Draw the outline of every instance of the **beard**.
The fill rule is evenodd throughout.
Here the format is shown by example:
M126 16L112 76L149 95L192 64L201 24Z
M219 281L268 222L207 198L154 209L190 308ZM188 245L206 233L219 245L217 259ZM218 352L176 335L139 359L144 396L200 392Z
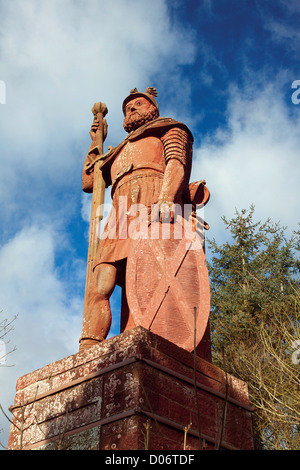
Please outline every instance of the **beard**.
M131 114L124 118L124 122L123 126L126 132L128 133L137 129L144 124L155 119L159 116L158 110L153 106L149 111L145 113L141 113L137 111Z

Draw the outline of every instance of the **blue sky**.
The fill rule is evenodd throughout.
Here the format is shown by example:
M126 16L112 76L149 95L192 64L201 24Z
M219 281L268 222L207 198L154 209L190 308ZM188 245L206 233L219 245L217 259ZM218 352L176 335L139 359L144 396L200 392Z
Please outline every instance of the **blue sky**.
M149 86L156 87L161 115L172 117L186 123L193 133L195 141L192 180L206 179L212 197L204 212L211 228L206 237L215 237L221 244L225 236L221 215L232 216L235 210L255 205L257 218L264 221L268 216L293 230L297 228L299 189L300 105L292 103L292 82L300 80L299 59L300 34L299 30L300 4L295 0L84 0L9 0L0 0L0 80L6 84L5 102L0 95L0 212L0 304L2 318L11 318L18 313L14 331L10 335L11 345L18 348L6 361L14 367L0 367L0 401L5 408L13 403L16 378L56 360L77 352L82 320L90 198L81 191L82 165L90 142L89 131L92 119L91 108L96 100L107 103L109 131L105 146L118 144L124 137L121 104L133 87L143 91ZM118 334L118 291L113 299L114 319L112 334ZM4 418L0 416L0 439L5 445L9 428Z

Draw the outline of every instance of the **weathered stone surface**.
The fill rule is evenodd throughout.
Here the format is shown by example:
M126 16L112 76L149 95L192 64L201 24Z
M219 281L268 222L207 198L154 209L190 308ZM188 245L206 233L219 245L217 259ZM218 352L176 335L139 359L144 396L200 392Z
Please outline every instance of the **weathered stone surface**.
M228 376L228 401L225 400L225 373L211 363L197 357L196 375L198 406L196 399L194 383L194 355L141 327L137 327L79 353L48 365L18 379L13 413L23 428L22 433L12 424L9 442L9 449L19 449L22 435L22 449L72 449L132 450L145 449L146 423L150 423L151 449L183 449L184 427L192 423L187 436L187 449L199 449L197 414L197 405L200 413L201 434L207 449L213 448L218 441L222 423L223 410L226 402L227 412L221 448L236 449L253 449L251 418L247 385L233 377Z
M121 332L140 326L160 335L188 351L193 351L195 323L197 352L208 358L209 351L208 324L210 305L210 288L204 248L204 229L209 227L196 213L196 208L208 202L210 194L204 180L191 182L193 135L186 125L171 118L159 117L156 88L148 87L144 94L134 89L123 102L124 121L123 126L128 134L124 141L103 155L103 143L107 134L106 116L107 108L103 103L96 103L93 108L94 119L90 132L92 141L83 165L82 180L82 190L92 194L92 203L82 335L80 341L80 350L86 349L106 338L109 332L112 318L109 299L117 283L122 288ZM99 239L99 225L103 208L105 189L111 185L112 207L102 234ZM197 311L194 320L194 307Z

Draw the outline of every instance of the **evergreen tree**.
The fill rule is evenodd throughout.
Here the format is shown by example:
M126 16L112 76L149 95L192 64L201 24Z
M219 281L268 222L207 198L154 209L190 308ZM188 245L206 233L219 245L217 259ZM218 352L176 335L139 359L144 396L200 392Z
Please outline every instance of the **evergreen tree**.
M299 444L297 432L300 422L299 377L299 363L292 361L293 347L299 339L299 262L296 256L299 246L299 233L295 233L288 239L285 234L287 230L268 220L264 223L254 221L254 205L248 210L236 211L235 217L230 220L222 218L231 236L231 240L219 246L214 239L208 242L213 259L209 265L211 292L211 325L214 363L224 368L223 357L225 357L227 371L247 382L252 403L256 407L255 434L257 447L270 448L293 448Z

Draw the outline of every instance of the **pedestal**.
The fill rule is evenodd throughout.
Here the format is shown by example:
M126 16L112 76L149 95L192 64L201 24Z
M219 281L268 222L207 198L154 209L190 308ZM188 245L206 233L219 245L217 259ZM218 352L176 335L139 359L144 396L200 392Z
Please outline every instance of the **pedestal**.
M226 374L211 363L184 350L138 326L89 349L48 365L18 379L14 406L12 410L17 426L11 425L8 449L73 450L181 450L216 449L253 449L251 416L252 410L249 404L247 385L239 380ZM189 425L188 431L183 430Z

